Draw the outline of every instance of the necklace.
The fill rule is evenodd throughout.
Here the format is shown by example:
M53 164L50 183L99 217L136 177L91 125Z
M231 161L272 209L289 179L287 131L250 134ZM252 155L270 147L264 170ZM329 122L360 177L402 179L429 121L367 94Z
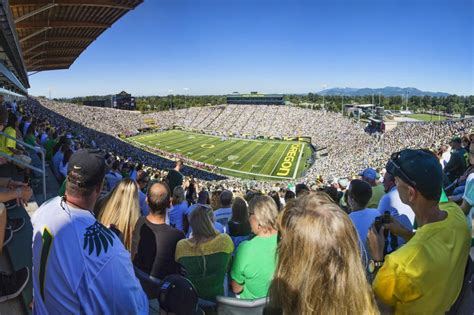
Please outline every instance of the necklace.
M95 216L93 212L91 210L83 208L72 202L67 200L65 195L61 199L61 206L63 210L67 211L69 215L70 215L70 209L68 203L72 205L73 207L78 209L88 211L95 219ZM66 209L67 207L67 210Z

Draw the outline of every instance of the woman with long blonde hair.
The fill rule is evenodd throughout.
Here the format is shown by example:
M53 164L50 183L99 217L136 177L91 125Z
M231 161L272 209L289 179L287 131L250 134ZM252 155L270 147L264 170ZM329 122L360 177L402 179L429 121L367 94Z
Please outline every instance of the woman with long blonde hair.
M283 314L379 314L374 298L373 293L366 279L365 272L360 257L360 248L357 233L349 217L325 194L313 193L296 199L287 205L279 217L277 223L277 228L279 233L278 256L278 261L273 280L269 290L269 304L266 308L264 314L278 313Z
M177 244L175 258L178 263L182 265L187 272L186 277L193 283L197 290L199 297L208 300L215 300L216 295L224 295L224 278L229 266L230 256L234 248L231 238L227 234L216 231L210 217L212 214L212 207L205 205L200 205L191 212L189 220L192 231L192 238L180 240Z
M123 242L127 250L131 252L133 230L140 215L140 210L138 194L138 187L135 181L134 181L129 178L125 178L118 183L111 192L99 201L97 203L95 209L97 214L97 218L99 222L108 227L113 226L120 231L123 237Z

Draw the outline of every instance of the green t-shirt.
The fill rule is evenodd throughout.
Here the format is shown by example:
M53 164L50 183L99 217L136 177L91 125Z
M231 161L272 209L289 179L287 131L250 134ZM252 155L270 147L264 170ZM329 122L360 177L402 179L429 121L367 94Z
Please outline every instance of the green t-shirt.
M380 200L385 193L384 186L380 184L379 185L373 186L372 189L372 196L368 203L367 208L372 208L377 209L379 204Z
M231 276L234 281L243 286L243 290L239 297L243 299L257 299L267 296L270 283L272 279L276 264L277 234L270 237L261 237L257 236L250 240L242 242L238 247L232 267Z
M35 146L36 144L36 139L34 135L35 134L30 134L29 136L28 134L24 140L24 142L30 145Z

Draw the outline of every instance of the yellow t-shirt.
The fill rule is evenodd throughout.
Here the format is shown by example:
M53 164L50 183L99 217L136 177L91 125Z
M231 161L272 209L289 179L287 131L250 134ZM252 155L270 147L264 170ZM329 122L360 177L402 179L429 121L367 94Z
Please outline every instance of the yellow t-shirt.
M0 151L9 155L13 155L12 151L8 148L16 148L16 141L12 139L6 137L2 135L0 135ZM16 131L15 129L11 127L7 127L6 129L5 127L4 133L12 137L16 137Z
M440 209L445 211L449 214L445 220L424 225L418 229L412 239L396 251L385 257L385 262L377 274L373 284L374 293L381 301L390 306L394 307L395 314L444 314L450 308L457 298L461 289L470 246L470 239L469 230L463 212L454 202L439 204Z
M384 187L382 184L378 184L380 185L373 186L372 189L372 196L369 201L367 207L368 208L372 208L377 209L380 201L384 194L385 194Z

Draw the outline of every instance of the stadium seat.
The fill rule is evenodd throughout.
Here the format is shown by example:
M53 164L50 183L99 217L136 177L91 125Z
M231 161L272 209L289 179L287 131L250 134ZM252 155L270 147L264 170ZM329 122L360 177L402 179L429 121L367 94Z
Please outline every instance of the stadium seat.
M147 295L149 299L154 299L158 298L160 288L161 284L162 281L159 279L151 276L145 272L134 266L134 271L137 278L138 278L143 289Z
M247 300L230 297L220 296L216 296L217 306L217 315L258 315L262 314L264 307L266 304L266 298L262 298L254 300Z

